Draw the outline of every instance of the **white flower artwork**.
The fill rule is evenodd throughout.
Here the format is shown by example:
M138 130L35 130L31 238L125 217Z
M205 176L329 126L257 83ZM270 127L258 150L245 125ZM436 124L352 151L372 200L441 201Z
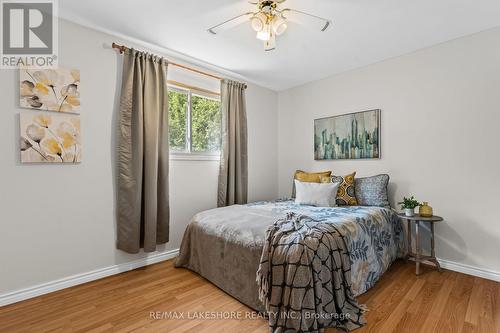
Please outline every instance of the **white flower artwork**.
M45 112L41 112L37 114L20 114L20 143L21 163L77 163L81 162L80 116L68 114L53 114Z
M20 69L20 106L25 108L36 109L43 111L52 111L64 113L80 113L80 71L77 69L70 69L58 68L56 69Z

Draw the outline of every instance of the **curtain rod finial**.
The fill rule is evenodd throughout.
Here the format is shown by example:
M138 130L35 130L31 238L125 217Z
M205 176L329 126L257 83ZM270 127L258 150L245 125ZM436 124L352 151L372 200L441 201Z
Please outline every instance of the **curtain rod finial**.
M120 54L124 53L126 49L126 47L122 45L119 45L113 42L112 44L112 48L120 49L119 50Z

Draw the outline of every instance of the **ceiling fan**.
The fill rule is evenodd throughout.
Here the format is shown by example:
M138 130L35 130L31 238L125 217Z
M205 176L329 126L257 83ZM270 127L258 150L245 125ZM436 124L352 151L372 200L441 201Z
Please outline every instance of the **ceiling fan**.
M257 39L262 40L266 51L273 51L276 47L276 37L284 33L287 28L288 13L298 14L313 20L313 24L317 25L320 31L326 31L331 24L330 20L311 14L288 8L280 9L279 6L287 0L259 0L257 1L249 1L249 3L258 7L258 10L254 12L247 12L232 18L214 26L208 29L209 32L215 35L222 31L230 28L242 23L248 19L250 20L251 26L257 34Z

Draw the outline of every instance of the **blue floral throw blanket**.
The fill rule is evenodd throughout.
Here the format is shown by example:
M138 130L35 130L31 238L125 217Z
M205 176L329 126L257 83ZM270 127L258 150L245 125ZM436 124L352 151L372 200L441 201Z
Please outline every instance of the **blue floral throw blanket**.
M275 333L288 332L324 332L325 327L333 327L347 331L361 327L366 323L363 317L364 307L358 304L354 296L363 292L370 288L393 260L404 255L403 232L395 214L387 209L371 207L321 208L302 206L284 212L284 217L276 221L267 231L257 277L260 299L264 304L269 315L270 331ZM352 283L358 280L351 276L352 272L360 276L360 283L353 292ZM289 202L281 205L288 206Z

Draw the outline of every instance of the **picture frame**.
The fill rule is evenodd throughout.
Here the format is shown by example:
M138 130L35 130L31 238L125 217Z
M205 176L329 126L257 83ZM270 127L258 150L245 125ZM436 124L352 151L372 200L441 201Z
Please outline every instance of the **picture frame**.
M314 120L314 159L318 161L325 160L375 159L379 159L381 156L380 134L381 114L381 109L373 109L371 110L348 113L339 115L321 118Z

